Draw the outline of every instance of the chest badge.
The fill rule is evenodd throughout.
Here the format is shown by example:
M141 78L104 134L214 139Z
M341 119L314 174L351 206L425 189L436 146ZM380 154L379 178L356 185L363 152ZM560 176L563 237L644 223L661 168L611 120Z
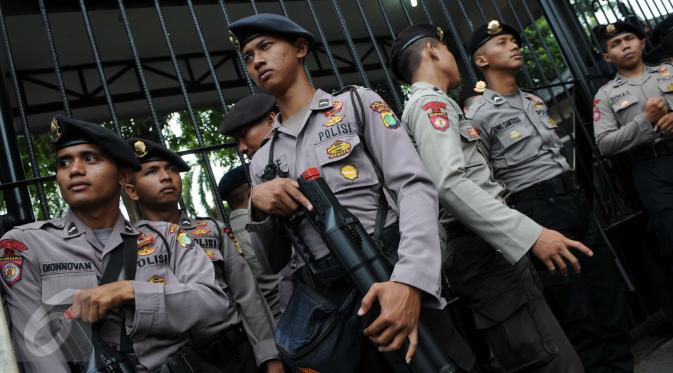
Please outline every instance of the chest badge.
M352 145L350 143L340 140L338 140L328 147L326 151L329 158L331 159L339 157L350 153L352 149Z
M137 255L142 256L147 256L155 252L156 252L156 248L148 246L144 246L146 247L142 247L137 250Z
M210 230L206 229L207 222L205 222L197 224L196 228L192 231L192 235L195 236L201 236L210 233Z
M324 113L325 117L332 117L342 111L343 107L343 102L334 100L332 104L332 108Z
M671 72L664 66L662 66L658 71L661 77L667 77L671 76Z
M209 259L209 260L214 261L217 259L216 256L215 251L212 249L209 249L205 250L205 253Z
M140 232L137 238L137 246L140 248L144 248L148 246L153 244L155 241L155 237L152 235L147 235L141 232Z
M329 120L322 124L324 125L322 126L329 127L333 126L341 122L344 118L344 116L334 115L336 116L332 116Z
M467 134L470 140L475 140L480 138L480 130L479 130L471 126L467 128Z
M621 101L620 102L619 104L620 108L624 108L628 106L630 103L630 101L625 99Z
M340 169L340 174L346 179L352 181L357 179L359 175L359 170L353 165L348 164L343 166Z
M512 130L509 135L510 139L514 140L518 140L521 136L521 134L520 132L516 130Z
M177 240L180 246L190 249L193 247L193 240L184 232L180 232L177 237Z
M149 283L158 284L165 284L166 282L166 278L158 275L153 275L147 280Z

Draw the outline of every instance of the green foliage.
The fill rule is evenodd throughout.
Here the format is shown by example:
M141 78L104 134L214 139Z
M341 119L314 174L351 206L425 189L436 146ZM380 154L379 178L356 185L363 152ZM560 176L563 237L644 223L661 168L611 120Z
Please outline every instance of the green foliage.
M547 18L541 17L532 24L526 27L524 31L529 44L525 45L522 51L528 71L535 85L538 86L551 82L558 78L558 75L568 68L566 65L557 42L546 19ZM521 84L525 86L528 84Z

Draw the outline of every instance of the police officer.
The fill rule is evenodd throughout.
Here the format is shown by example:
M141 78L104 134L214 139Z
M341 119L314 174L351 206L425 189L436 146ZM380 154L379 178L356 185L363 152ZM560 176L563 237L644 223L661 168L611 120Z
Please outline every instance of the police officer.
M193 219L177 207L182 193L182 183L180 172L186 172L191 168L181 157L161 145L149 140L137 138L131 138L126 141L131 145L143 169L134 173L125 186L125 191L131 199L139 202L146 220L142 220L137 223L142 225L145 221L166 221L186 232L188 237L200 246L213 264L217 282L233 301L228 309L218 311L225 315L224 320L193 339L198 351L208 361L225 371L248 372L257 372L257 366L266 366L266 372L282 372L283 368L273 341L274 319L257 285L252 272L242 255L240 247L233 236L230 228L225 228L223 223L209 218L199 218Z
M71 326L64 318L92 323L103 341L114 349L137 358L137 370L141 372L155 371L187 343L185 335L191 329L206 328L223 320L221 310L229 306L227 298L216 282L214 272L203 252L184 239L185 233L165 223L145 223L134 228L119 212L120 189L126 169L140 170L140 166L128 144L111 131L93 123L57 116L51 122L51 134L56 152L56 179L63 198L70 208L63 217L16 227L0 239L2 284L12 326L11 334L18 357L25 372L67 372L65 353L68 349L60 343ZM137 258L122 268L120 264L130 254ZM127 279L134 269L135 275Z
M295 270L295 285L331 294L337 293L330 285L338 282L344 291L334 296L340 303L353 289L352 285L338 280L326 282L323 277L314 276L291 251L288 241L283 239L281 218L290 217L301 204L310 211L313 207L299 191L296 180L309 166L318 168L340 202L357 217L368 231L373 233L379 205L386 206L378 223L387 231L400 235L399 248L393 253L399 257L390 280L373 286L362 300L358 315L365 317L377 300L381 310L380 315L363 332L383 353L398 350L407 339L411 342L404 358L409 362L415 353L421 298L433 307L442 307L445 301L440 298L440 266L441 258L436 221L437 196L431 181L412 145L389 106L373 91L359 87L347 89L333 95L313 87L306 74L303 63L314 39L313 35L286 17L270 14L260 14L241 19L230 24L231 39L241 51L248 73L258 86L275 97L280 112L274 122L275 135L260 148L251 161L250 172L252 180L251 219L248 229L259 238L271 264L278 270L290 262ZM363 359L363 364L353 371L391 371L368 342L356 337L340 348L362 345L361 354L354 352L349 358L348 364ZM320 236L304 219L299 223L298 234L313 258L327 263L331 256ZM392 201L399 209L382 204L381 184L393 196ZM279 324L283 324L290 311L286 310ZM332 369L344 362L332 361ZM291 297L301 296L296 287Z
M289 297L289 293L281 281L281 276L270 271L268 265L261 264L254 247L249 232L244 228L248 221L248 207L250 196L250 187L247 172L247 166L241 165L225 173L218 183L218 193L222 200L226 201L231 211L229 215L229 222L233 235L237 240L247 262L252 270L259 287L276 320L278 319Z
M526 216L508 207L502 201L505 191L501 184L494 181L478 141L481 133L465 121L458 105L447 95L447 91L460 83L460 74L454 58L445 43L443 29L426 24L409 26L396 37L391 50L391 68L398 78L411 86L411 93L402 117L402 123L417 148L439 191L440 204L450 214L444 223L447 229L449 254L445 267L452 291L465 300L474 313L477 328L483 332L501 368L507 372L580 372L582 368L580 361L550 310L537 286L530 262L526 254L530 249L535 255L546 260L553 258L560 263L560 256L567 255L567 247L575 247L588 253L588 249L579 243L567 239L557 232L545 229Z
M462 108L462 112L463 114L468 112L470 106L474 104L480 100L486 87L486 83L482 80L478 80L474 85L465 84L461 90L458 97L458 103L460 108Z
M660 254L673 273L673 134L673 66L669 64L654 66L646 66L643 62L644 35L640 29L634 25L622 22L617 22L600 27L598 34L605 60L614 65L618 72L614 79L599 89L594 100L594 133L598 147L603 155L609 156L626 152L633 162L632 169L633 182L643 206L655 231Z
M588 372L629 372L634 369L623 289L610 249L602 236L591 207L576 186L573 172L561 152L562 145L557 133L557 126L541 98L517 88L516 75L523 65L520 47L520 35L510 26L494 20L475 29L468 42L468 49L476 66L484 73L488 86L480 103L472 106L466 116L480 132L480 136L496 179L503 182L510 192L507 201L512 207L524 213L543 226L560 231L564 235L583 242L593 249L595 254L592 258L579 257L582 272L565 275L553 270L548 260L532 258L545 288L547 300L579 355Z
M237 142L239 151L250 159L260 147L264 139L268 138L273 128L273 122L278 110L273 96L263 93L258 93L244 98L235 103L233 107L226 115L220 128L220 132L225 135L232 135Z

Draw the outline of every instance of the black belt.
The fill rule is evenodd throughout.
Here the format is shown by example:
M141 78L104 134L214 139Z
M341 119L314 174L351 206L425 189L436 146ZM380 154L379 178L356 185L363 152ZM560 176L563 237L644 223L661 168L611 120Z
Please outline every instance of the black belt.
M444 225L447 235L447 242L457 238L467 236L476 235L470 229L458 221L455 221Z
M574 175L572 172L566 172L544 181L534 184L527 188L518 192L511 194L507 199L507 203L510 204L526 200L546 199L554 196L564 194L576 190L576 185Z
M199 371L199 363L201 359L195 351L188 346L185 345L168 359L169 360L153 372L156 373L195 373Z
M673 140L664 140L651 144L639 147L629 152L631 158L635 161L639 161L658 158L671 155L673 154Z

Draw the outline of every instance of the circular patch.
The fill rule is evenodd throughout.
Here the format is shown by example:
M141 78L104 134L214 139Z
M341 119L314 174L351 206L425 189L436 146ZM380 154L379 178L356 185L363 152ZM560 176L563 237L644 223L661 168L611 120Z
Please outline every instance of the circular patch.
M193 241L192 240L186 233L182 232L178 234L177 239L180 245L184 247L188 247L188 246L192 245Z
M5 264L2 269L2 275L6 282L11 284L16 282L20 279L21 273L21 268L15 263L10 262Z
M340 170L340 174L345 178L352 181L358 178L359 174L359 170L354 166L352 165L343 165Z

